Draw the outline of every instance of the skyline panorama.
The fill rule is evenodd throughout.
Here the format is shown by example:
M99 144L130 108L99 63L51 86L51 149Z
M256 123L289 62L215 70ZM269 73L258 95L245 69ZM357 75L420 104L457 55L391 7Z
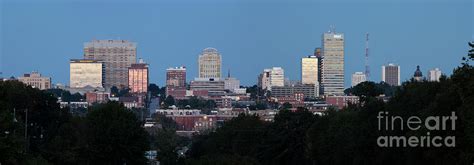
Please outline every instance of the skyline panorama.
M165 1L160 2L142 1L131 3L131 1L110 2L74 1L69 2L51 1L39 4L32 1L8 1L1 2L2 10L1 48L0 69L3 77L17 76L34 71L52 77L53 83L69 84L69 60L84 57L83 44L94 39L121 39L137 43L137 59L142 57L150 66L150 82L163 86L165 82L166 68L186 65L188 81L198 76L197 59L202 50L208 47L216 48L222 56L222 75L226 76L228 70L245 85L256 85L257 76L266 68L282 67L290 80L301 80L301 58L312 55L315 48L321 47L321 36L333 24L337 31L345 34L345 87L349 87L353 72L364 71L365 49L365 34L370 32L369 47L369 63L371 71L371 81L381 82L381 66L392 62L401 66L401 81L411 78L419 64L424 75L429 69L440 68L444 74L450 75L453 69L458 66L464 53L468 48L465 43L472 39L472 2L466 1L438 1L430 2L426 1L404 2L395 4L366 1L366 3L316 2L300 1L296 3L286 4L277 2L268 4L246 1L234 1L218 3L211 1L181 5L177 2ZM332 12L336 9L344 10L355 15ZM24 58L36 63L24 62ZM89 12L79 12L85 8ZM384 10L391 12L380 12Z

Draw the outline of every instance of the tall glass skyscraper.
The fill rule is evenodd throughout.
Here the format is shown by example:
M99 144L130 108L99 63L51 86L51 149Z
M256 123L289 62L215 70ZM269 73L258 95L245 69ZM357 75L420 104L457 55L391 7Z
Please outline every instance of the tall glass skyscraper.
M221 56L218 51L214 48L205 48L199 56L199 61L198 59L199 67L199 78L221 78L221 65L222 61L221 60Z
M322 39L322 62L321 79L322 93L327 96L336 95L344 95L344 33L336 33L334 29L331 29L330 31L323 34Z

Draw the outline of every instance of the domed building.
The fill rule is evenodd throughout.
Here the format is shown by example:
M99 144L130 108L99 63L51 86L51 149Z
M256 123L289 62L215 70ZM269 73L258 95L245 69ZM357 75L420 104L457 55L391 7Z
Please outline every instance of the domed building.
M414 81L422 81L423 80L423 76L421 70L420 72L420 67L418 64L416 71L414 73L414 77L412 77L416 80Z
M221 78L221 56L219 52L214 48L205 48L199 56L199 78Z

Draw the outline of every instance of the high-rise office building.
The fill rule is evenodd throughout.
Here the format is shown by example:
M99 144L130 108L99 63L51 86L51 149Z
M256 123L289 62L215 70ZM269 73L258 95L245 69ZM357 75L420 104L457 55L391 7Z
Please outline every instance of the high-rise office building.
M128 69L132 64L136 62L136 43L125 40L92 40L94 41L84 43L84 59L97 60L102 61L105 66L105 79L104 86L108 91L113 86L120 88L127 87L128 81Z
M83 88L87 87L96 88L103 88L105 75L104 72L104 66L102 62L95 60L72 59L70 61L70 87L73 88Z
M260 75L259 73L258 82L257 86L263 90L267 90L270 89L270 77L271 69L264 69L264 70Z
M218 51L214 48L205 48L199 56L198 65L199 63L199 78L221 78L221 62L222 64L221 56Z
M32 73L27 73L22 76L23 77L18 77L18 80L21 82L34 88L37 88L41 90L50 89L51 87L51 78L49 77L45 77L41 76L41 74L37 72L30 72Z
M170 96L170 95L176 99L184 99L184 98L186 94L186 67L182 66L183 67L168 68L166 71L166 96Z
M390 85L395 86L399 86L400 84L400 66L391 63L386 66L384 64L382 67L382 81L383 81Z
M422 81L423 80L423 76L421 70L420 71L420 67L418 64L416 71L414 72L414 76L413 77L415 81Z
M319 85L318 78L318 60L316 56L307 56L309 57L302 58L301 63L301 83L304 84L312 84Z
M130 88L130 92L133 93L147 93L148 89L149 81L149 69L148 64L144 63L143 60L140 59L139 63L135 64L131 64L131 65L128 69L128 87Z
M271 69L270 76L270 87L275 86L284 86L285 79L284 76L284 72L283 68L279 67L274 67Z
M351 85L353 87L359 84L359 83L367 81L366 75L362 72L354 72L356 73L352 74L352 78Z
M440 78L442 74L441 70L439 68L435 68L428 71L428 80L431 81L439 81Z
M271 87L274 86L284 86L285 83L284 72L283 68L279 67L273 67L270 69L264 69L263 74L262 72L259 76L258 85L259 87L260 85L261 89L265 89L271 91Z
M330 31L323 34L322 39L322 61L321 80L320 84L322 87L322 91L325 96L331 95L344 95L344 34L335 32L332 28Z

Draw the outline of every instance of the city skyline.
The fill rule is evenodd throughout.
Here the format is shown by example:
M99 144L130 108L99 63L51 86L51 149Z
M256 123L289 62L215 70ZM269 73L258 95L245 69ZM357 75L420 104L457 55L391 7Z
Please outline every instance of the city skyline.
M355 7L350 9L348 4L323 2L319 3L303 2L287 6L277 3L270 4L268 8L283 9L282 13L256 13L261 4L249 2L230 4L223 3L212 6L201 4L194 6L180 6L180 3L166 3L170 9L164 8L162 12L155 12L154 7L160 9L159 3L144 1L129 7L134 10L144 9L139 12L122 14L115 10L127 7L127 3L112 3L104 9L90 7L91 14L76 12L67 12L67 10L79 10L95 2L85 2L81 5L76 5L77 9L71 9L72 4L51 1L52 6L44 5L35 5L26 1L17 2L7 1L2 3L2 30L0 71L3 77L18 76L34 70L52 78L53 83L69 84L69 70L60 68L68 68L69 60L83 56L82 44L94 39L122 39L137 43L137 58L144 58L150 65L150 82L163 86L165 83L166 67L185 65L188 69L188 80L194 79L198 74L196 61L201 50L207 47L215 47L222 56L222 71L232 70L233 76L241 80L242 85L255 85L258 74L265 68L280 66L285 70L285 76L293 80L301 80L300 58L313 54L313 50L321 45L321 34L328 31L330 25L335 25L337 31L345 34L345 87L350 87L350 75L355 72L364 70L365 32L371 33L369 62L372 69L371 80L378 82L382 79L379 67L390 62L399 64L401 68L401 81L411 78L413 73L411 68L421 65L425 74L431 68L439 68L448 76L458 64L467 48L464 43L471 39L473 26L469 22L469 1L460 1L443 5L446 1L439 1L427 4L403 2L392 7L385 6L384 3L367 3L372 7L364 11L357 10L365 8L363 4L351 4ZM115 26L120 25L111 21L98 22L103 18L141 18L132 22L139 25L148 25L135 29ZM360 11L354 21L341 14L334 14L332 20L320 15L324 12L338 7L352 11ZM86 21L98 25L94 28L78 24L73 21L92 14L104 14ZM177 14L173 9L187 9L191 10L170 19L162 15ZM47 24L41 22L47 16L67 23L53 22ZM375 17L370 14L385 9L392 12ZM226 19L239 14L242 10L251 12L230 21ZM190 18L207 18L210 22L192 21L185 17L194 15ZM362 26L377 20L380 25ZM23 63L26 58L39 63ZM171 31L170 27L182 27L178 25L194 28L177 28ZM60 30L70 26L78 26L71 30ZM68 13L67 16L54 16L61 13ZM22 29L24 34L18 34L17 29ZM29 10L29 14L21 14L24 10ZM423 24L415 24L419 20L424 20ZM262 26L252 28L254 23ZM59 44L56 48L46 46ZM318 12L311 12L311 6ZM210 11L200 11L201 7ZM380 20L381 16L389 20ZM447 22L441 26L438 22ZM165 26L169 22L174 26ZM318 5L326 5L327 9ZM437 13L441 7L443 12ZM298 12L297 8L305 9ZM418 12L422 7L424 12ZM209 24L204 27L194 27ZM405 18L406 14L412 17ZM396 22L387 25L390 21ZM311 20L317 20L315 24Z

